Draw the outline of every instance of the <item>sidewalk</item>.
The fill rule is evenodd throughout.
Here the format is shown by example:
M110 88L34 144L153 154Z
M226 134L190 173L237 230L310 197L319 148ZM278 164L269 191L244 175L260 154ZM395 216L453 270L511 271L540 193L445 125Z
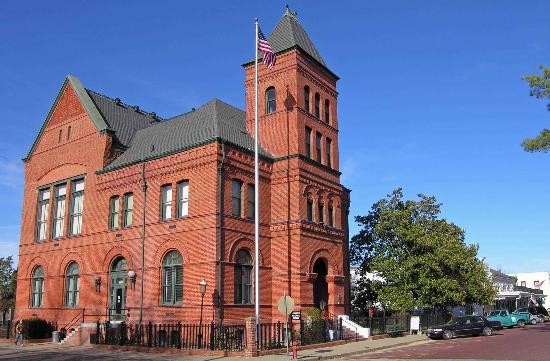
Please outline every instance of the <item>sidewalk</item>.
M372 352L389 348L425 341L429 341L425 335L408 335L400 337L392 337L374 340L366 340L328 347L306 350L302 351L298 350L298 360L302 361L311 360L322 360L335 359L347 356ZM288 361L290 357L284 354L271 355L252 358L235 357L223 358L224 361L241 361L245 360L272 361Z

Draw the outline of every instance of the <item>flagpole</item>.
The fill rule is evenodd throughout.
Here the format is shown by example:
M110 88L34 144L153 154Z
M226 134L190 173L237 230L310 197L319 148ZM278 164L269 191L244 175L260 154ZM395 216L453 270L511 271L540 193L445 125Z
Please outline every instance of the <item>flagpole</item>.
M255 312L256 326L258 326L260 321L260 305L259 292L260 288L259 281L259 187L260 189L259 178L258 151L258 28L259 30L258 21L258 17L255 20L255 110L255 133L254 140L255 138L254 151L255 159L254 164L255 186L254 188L255 192L254 196L255 200L254 205L255 205L254 214L255 224L254 222L255 238L255 263L254 261L255 269ZM258 327L256 327L256 331L258 331Z

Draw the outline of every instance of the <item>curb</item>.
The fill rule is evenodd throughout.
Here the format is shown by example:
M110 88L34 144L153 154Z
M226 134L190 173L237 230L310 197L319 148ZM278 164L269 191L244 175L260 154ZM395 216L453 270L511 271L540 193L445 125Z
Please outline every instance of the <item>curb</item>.
M409 345L427 341L425 340L413 340L415 341L410 341L402 343L391 345L381 346L368 349L350 352L345 352L337 354L330 355L324 356L309 356L300 359L302 360L329 360L343 357L348 356L352 356L362 354L370 353L379 351Z

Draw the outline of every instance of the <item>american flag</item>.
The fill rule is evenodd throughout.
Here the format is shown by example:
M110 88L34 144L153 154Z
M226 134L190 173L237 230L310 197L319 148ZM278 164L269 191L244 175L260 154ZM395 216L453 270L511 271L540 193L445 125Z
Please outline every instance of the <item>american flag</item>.
M270 69L272 68L275 63L276 58L270 43L268 41L258 26L258 48L263 54L263 63Z

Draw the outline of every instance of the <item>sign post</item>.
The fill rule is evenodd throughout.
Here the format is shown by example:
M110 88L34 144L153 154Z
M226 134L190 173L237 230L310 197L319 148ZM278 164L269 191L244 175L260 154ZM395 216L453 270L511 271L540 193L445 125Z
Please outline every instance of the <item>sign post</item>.
M279 312L285 316L285 322L286 326L285 331L285 335L287 350L287 356L289 353L289 342L290 340L288 326L288 320L289 316L292 312L294 309L294 301L291 297L286 295L286 291L285 291L283 296L278 300L278 308Z

